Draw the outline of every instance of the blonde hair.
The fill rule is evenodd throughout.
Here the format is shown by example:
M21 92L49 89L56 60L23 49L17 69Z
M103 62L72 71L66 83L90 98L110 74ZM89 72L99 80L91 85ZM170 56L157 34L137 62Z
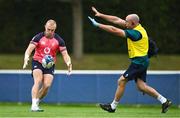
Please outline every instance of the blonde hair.
M51 19L46 22L46 26L48 23L50 26L54 26L56 29L57 26L56 21L52 19Z

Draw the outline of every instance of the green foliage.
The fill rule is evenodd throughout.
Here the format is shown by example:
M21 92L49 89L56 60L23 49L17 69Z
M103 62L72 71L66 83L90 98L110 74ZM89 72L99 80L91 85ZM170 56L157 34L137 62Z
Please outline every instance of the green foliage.
M150 0L140 0L136 1L130 0L114 0L103 2L98 1L96 0L96 2L91 2L89 3L93 3L98 10L106 14L109 14L121 17L121 18L125 18L127 14L135 13L139 15L140 17L141 24L144 26L147 31L149 36L156 40L158 46L160 50L160 53L175 53L179 54L180 53L180 49L178 45L180 44L180 34L178 33L180 28L180 24L178 23L180 19L178 12L180 9L178 5L180 2L177 0ZM119 48L122 52L122 49L120 49L120 45L118 49L115 45L113 52L119 52ZM100 35L99 32L94 34L95 35ZM103 22L97 18L96 19L101 22ZM85 7L89 10L91 8ZM116 40L118 38L112 37ZM112 43L113 42L108 43L111 45ZM110 50L106 50L107 53ZM92 33L96 32L93 28L94 32ZM124 49L123 52L125 51Z
M91 6L95 6L98 10L104 13L118 16L122 18L125 18L127 14L133 13L137 13L140 17L141 22L148 32L149 36L156 40L161 53L170 54L179 54L180 52L179 43L180 45L180 35L179 31L180 27L180 22L179 24L180 17L179 13L180 9L179 5L180 1L178 0L126 0L83 0L83 11L84 51L86 53L127 53L126 45L126 41L118 37L96 28L91 25L87 18L88 15L94 17L94 14L91 10ZM1 0L0 3L0 26L1 30L0 41L1 39L0 48L0 53L23 53L29 42L33 36L39 32L44 31L44 25L47 20L51 18L56 20L58 25L57 33L59 33L65 41L67 45L69 51L72 52L72 45L73 41L72 36L72 8L70 3L66 2L61 2L54 0ZM96 18L97 21L102 23L111 24L99 18Z
M45 22L49 19L54 19L57 21L58 27L57 31L62 37L66 37L63 39L72 39L71 34L71 13L70 9L71 7L70 5L66 3L62 4L60 2L54 1L49 1L39 0L35 1L23 0L16 0L18 1L12 0L8 1L4 0L2 0L0 6L0 10L1 20L0 18L1 25L0 23L1 31L2 35L0 35L0 39L2 43L0 45L0 52L3 53L21 53L25 51L25 49L29 43L33 36L40 32L44 31L44 26ZM69 40L65 42L69 43ZM66 36L63 35L65 34Z

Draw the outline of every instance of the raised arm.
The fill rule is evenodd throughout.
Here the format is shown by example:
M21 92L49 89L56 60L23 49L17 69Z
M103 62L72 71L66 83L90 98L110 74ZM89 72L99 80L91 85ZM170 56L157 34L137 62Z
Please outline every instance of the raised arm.
M125 31L119 28L109 25L99 24L98 27L104 30L113 34L121 37L125 37L126 35L125 36Z
M95 21L96 20L90 17L88 17L94 26L99 27L99 28L111 33L121 37L126 37L125 31L122 29L109 25L102 24Z
M95 16L99 17L113 23L123 27L126 27L126 21L116 16L108 15L101 13L98 11L97 10L95 7L92 7L92 10L95 14Z

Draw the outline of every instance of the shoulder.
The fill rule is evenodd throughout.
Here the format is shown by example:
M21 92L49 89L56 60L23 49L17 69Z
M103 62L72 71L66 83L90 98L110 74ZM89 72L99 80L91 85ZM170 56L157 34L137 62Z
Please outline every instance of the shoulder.
M41 32L37 34L32 38L32 41L37 42L44 36L44 32Z
M64 40L56 33L55 32L54 37L56 40Z
M54 37L58 42L60 46L65 46L65 43L63 39L56 33L55 33Z
M137 30L131 29L126 29L128 30L124 30L127 38L129 38L133 41L137 41L141 39L142 38L142 34Z

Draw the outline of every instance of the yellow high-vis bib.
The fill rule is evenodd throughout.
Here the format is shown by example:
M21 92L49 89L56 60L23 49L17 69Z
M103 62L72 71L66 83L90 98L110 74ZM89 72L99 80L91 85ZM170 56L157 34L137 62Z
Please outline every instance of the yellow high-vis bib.
M139 57L146 56L148 51L148 38L146 30L140 25L142 24L140 24L133 29L136 30L140 32L142 36L142 37L141 39L137 41L133 41L129 38L127 38L128 51L129 57L130 58Z

